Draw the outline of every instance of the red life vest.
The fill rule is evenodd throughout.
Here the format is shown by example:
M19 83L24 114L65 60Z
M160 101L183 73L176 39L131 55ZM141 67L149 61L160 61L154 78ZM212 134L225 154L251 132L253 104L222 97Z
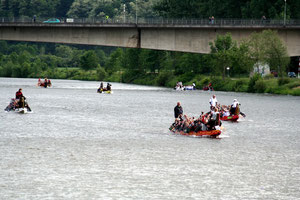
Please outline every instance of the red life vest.
M17 93L16 91L16 99L20 99L23 95L22 92L18 91Z

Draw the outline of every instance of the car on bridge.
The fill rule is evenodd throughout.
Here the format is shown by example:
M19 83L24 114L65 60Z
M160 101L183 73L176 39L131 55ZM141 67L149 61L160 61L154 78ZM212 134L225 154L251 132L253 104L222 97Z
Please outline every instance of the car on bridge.
M45 21L42 22L44 23L60 23L61 21L59 19L55 18L51 18Z

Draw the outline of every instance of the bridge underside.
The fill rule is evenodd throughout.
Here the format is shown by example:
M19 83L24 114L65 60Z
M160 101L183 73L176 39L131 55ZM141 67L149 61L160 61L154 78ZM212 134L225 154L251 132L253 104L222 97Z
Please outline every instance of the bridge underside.
M37 42L48 42L55 43L76 44L93 45L122 47L133 48L139 48L187 52L198 53L209 53L210 51L209 43L215 40L217 34L225 34L230 31L234 40L240 41L246 38L252 33L262 31L262 28L214 28L207 27L203 28L175 27L145 27L141 26L137 27L133 25L127 26L74 26L63 26L59 25L18 26L6 26L0 25L0 40L24 41ZM287 47L289 56L300 56L300 29L296 28L292 29L293 28L286 29L282 28L277 30L281 38L285 43Z

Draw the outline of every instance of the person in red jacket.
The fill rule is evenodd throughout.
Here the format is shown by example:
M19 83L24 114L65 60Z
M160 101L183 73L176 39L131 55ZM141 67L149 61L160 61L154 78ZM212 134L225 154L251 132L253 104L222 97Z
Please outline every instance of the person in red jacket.
M22 92L22 88L20 88L16 93L16 99L21 99L19 98L24 97Z

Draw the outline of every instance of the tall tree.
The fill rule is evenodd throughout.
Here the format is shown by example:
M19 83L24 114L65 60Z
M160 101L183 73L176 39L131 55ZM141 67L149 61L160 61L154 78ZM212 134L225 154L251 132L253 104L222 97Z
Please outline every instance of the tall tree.
M270 67L272 70L276 70L279 74L281 76L283 76L284 72L285 72L290 60L288 56L287 50L285 45L284 44L281 40L277 32L270 30L266 30L260 33L253 33L250 38L248 42L250 49L250 51L252 58L256 64L262 63L263 64L267 63Z
M214 59L212 60L214 63L216 72L221 72L223 79L225 79L226 72L226 68L229 67L229 69L232 65L232 61L233 49L236 48L236 43L232 41L232 38L230 33L225 34L227 35L217 35L217 37L214 43L210 42L211 52Z
M86 52L85 51L84 55L81 56L80 63L80 68L85 69L83 70L88 70L93 69L97 67L98 67L99 63L98 59L94 51L90 50Z

